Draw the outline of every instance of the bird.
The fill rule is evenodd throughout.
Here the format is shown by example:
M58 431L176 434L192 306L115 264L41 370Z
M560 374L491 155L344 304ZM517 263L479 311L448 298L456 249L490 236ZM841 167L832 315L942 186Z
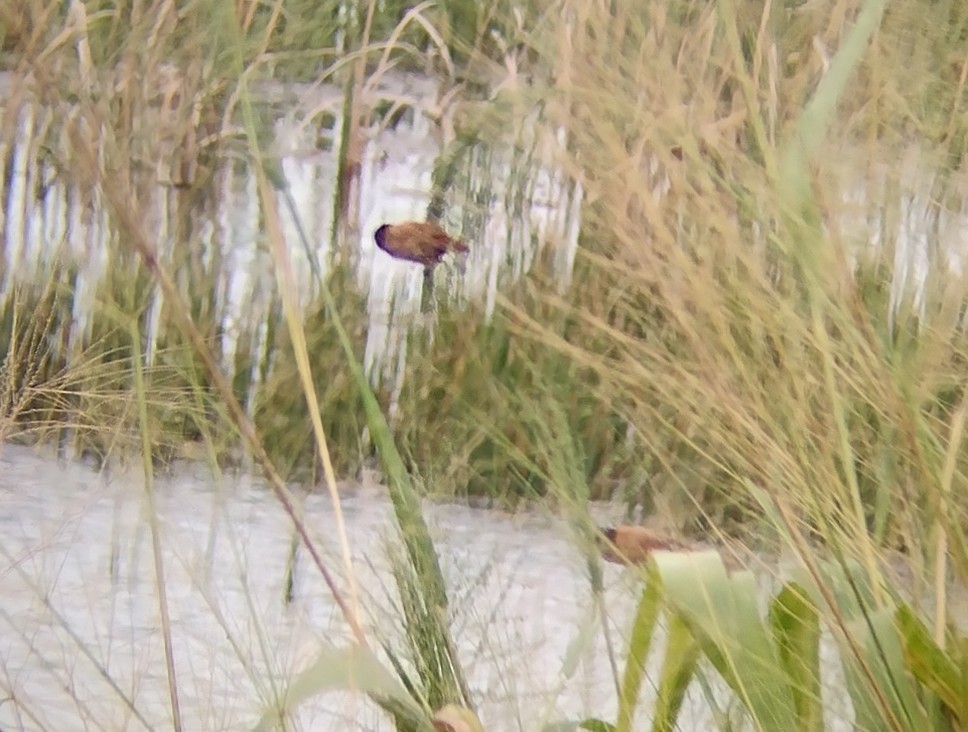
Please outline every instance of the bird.
M627 565L645 565L654 551L693 552L711 548L685 542L640 526L632 525L619 525L605 528L598 527L598 543L604 560L612 563ZM717 550L727 573L731 575L743 567L738 557L731 553Z
M602 557L610 563L640 565L646 563L653 551L680 551L694 549L691 546L671 537L665 536L641 526L629 525L620 525L613 527L599 528Z
M469 248L464 242L450 236L439 224L431 222L407 221L394 224L383 224L374 232L374 239L377 247L396 259L422 264L428 270L432 270L449 251L468 252Z

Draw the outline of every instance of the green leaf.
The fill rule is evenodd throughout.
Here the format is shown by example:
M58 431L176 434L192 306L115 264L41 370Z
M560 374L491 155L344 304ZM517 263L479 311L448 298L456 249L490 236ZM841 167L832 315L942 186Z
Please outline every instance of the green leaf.
M313 664L296 676L277 703L265 711L252 732L267 732L275 727L286 713L308 699L332 691L362 691L393 716L405 718L414 728L426 732L433 732L433 728L423 710L413 699L402 685L368 649L360 646L340 648L325 645Z
M890 730L907 729L913 732L928 729L929 724L905 668L901 642L895 622L895 610L891 607L884 607L848 621L845 629L853 640L852 646L841 641L841 653L847 684L855 710L856 727L867 730Z
M619 693L619 707L617 723L614 728L619 732L629 732L641 685L645 664L661 608L661 585L654 571L650 568L647 582L640 599L633 624L629 651Z
M578 633L571 641L566 648L559 675L563 679L571 679L577 670L586 651L591 647L597 627L596 620L596 604L591 604L587 613L578 626Z
M546 724L542 726L540 732L576 732L579 728L580 722L574 721L560 721Z
M652 729L656 732L672 732L676 727L676 721L680 712L686 691L695 673L700 655L700 647L683 621L674 615L670 620L665 658L660 674L660 680Z
M959 636L956 641L956 647L959 653L959 663L961 696L960 711L958 715L960 720L968 720L968 637L964 636Z
M820 575L818 582L803 569L795 573L817 608L828 608L828 595L844 625L842 633L836 616L831 616L848 690L854 708L857 728L867 730L926 729L927 719L905 668L901 643L895 623L895 611L893 606L872 610L875 604L871 580L859 564L847 557L840 562L825 562L819 567Z
M728 576L719 554L715 551L682 553L656 552L653 560L661 577L665 595L675 611L688 626L703 652L743 704L759 729L781 732L798 728L796 707L786 675L776 673L781 662L757 607L757 590L753 574L744 571Z
M782 668L786 675L792 694L799 721L798 729L808 732L812 730L821 730L823 725L820 683L820 626L818 610L808 597L805 589L797 583L788 583L772 600L770 610L770 621Z
M955 715L960 715L964 702L962 691L964 683L958 666L934 640L926 627L905 602L897 606L896 619L903 647L903 655L907 667L918 681L939 697L948 709Z
M615 732L616 728L615 726L607 722L593 718L589 718L580 722L577 726L581 729L588 730L588 732Z
M834 118L837 106L846 88L848 79L858 65L873 35L879 27L887 0L865 0L853 25L847 33L841 46L833 56L829 68L818 84L814 94L797 119L794 136L785 146L783 164L781 171L781 184L787 190L788 200L796 204L810 195L808 168L810 162L816 156Z

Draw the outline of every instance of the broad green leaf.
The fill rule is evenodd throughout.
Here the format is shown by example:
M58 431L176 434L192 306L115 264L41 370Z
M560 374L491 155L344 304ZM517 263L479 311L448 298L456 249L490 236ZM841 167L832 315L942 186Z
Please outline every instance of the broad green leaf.
M313 664L296 676L278 703L263 713L252 732L267 732L275 727L286 713L308 699L331 691L360 691L365 693L390 714L404 717L416 729L426 732L433 732L433 728L424 712L409 695L401 684L368 649L358 646L343 648L326 646L320 652Z
M886 607L846 622L846 630L854 643L840 642L840 649L848 687L854 707L857 727L866 730L909 730L919 732L929 728L927 719L905 668L901 642L895 622L895 608Z
M823 721L820 685L820 624L817 609L808 598L805 588L795 583L788 583L772 600L770 610L770 620L781 666L787 677L793 697L799 721L798 729L808 732L812 730L821 730Z
M914 677L940 698L943 703L956 715L960 715L964 701L962 695L963 682L958 665L948 657L944 650L937 645L928 630L907 604L901 603L896 610L896 618L903 646L903 654L906 665Z
M680 712L686 691L695 674L700 652L699 646L686 625L677 616L673 616L669 621L668 639L663 666L660 672L660 680L652 729L656 732L672 732L676 727L676 721Z
M803 568L794 573L817 607L821 609L834 627L847 687L854 707L857 728L867 730L926 729L927 719L906 671L893 606L873 610L875 606L871 584L880 578L870 578L857 562L846 557L842 562L825 562L820 565L819 583ZM829 608L828 597L832 600L836 613ZM845 628L841 631L838 617L842 619Z
M654 571L650 566L646 585L642 593L633 624L629 651L620 689L618 717L615 729L619 732L629 732L638 698L645 664L658 618L662 608L662 598L661 587Z
M791 573L795 581L806 590L815 605L821 612L830 607L826 597L831 597L834 605L839 613L846 619L861 617L865 608L874 607L874 596L871 579L865 569L856 560L846 557L840 562L831 561L818 563L819 576L818 582L803 566L798 567Z
M738 572L728 577L720 555L715 551L682 553L655 552L653 560L661 577L665 595L675 611L688 626L706 656L741 701L759 729L781 732L797 728L797 715L793 697L785 675L776 673L780 662L767 628L758 611L756 582L751 572Z

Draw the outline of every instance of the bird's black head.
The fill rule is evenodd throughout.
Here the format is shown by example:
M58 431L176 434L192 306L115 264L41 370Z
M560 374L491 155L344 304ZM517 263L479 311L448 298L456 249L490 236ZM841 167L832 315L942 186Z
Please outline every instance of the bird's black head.
M384 224L377 228L374 234L374 238L375 242L379 248L385 250L385 241L386 233L389 227L389 224Z
M606 540L614 544L616 540L616 535L617 533L615 528L601 528L600 531Z

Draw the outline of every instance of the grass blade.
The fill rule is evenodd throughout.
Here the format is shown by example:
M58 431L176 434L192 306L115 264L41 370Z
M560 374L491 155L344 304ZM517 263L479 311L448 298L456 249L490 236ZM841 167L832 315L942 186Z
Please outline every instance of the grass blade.
M677 553L656 552L654 558L669 603L690 630L703 652L737 696L759 729L779 732L797 728L797 715L792 693L785 677L776 673L780 659L765 624L758 614L755 582L751 572L738 572L728 577L718 552Z
M843 44L833 57L828 71L821 80L812 98L798 118L793 140L787 146L781 171L781 181L792 196L787 201L800 205L809 194L809 177L807 169L810 161L817 153L833 120L839 101L844 92L850 75L858 64L868 43L880 24L887 0L866 0L858 16L857 21L848 33Z
M898 606L895 615L901 639L905 664L915 678L940 699L943 703L956 717L960 717L965 702L961 692L964 684L959 666L950 659L945 652L933 639L926 626L915 615L908 605L903 603Z
M296 676L277 706L266 710L253 728L253 732L268 732L291 710L308 699L331 691L363 691L393 717L405 719L416 730L423 732L433 732L433 728L422 708L416 703L403 686L373 654L368 648L358 645L342 648L324 646L314 663Z
M669 622L669 634L664 662L661 672L655 713L652 728L653 732L671 732L676 729L678 716L681 710L686 691L694 676L700 655L700 647L683 621L674 615Z
M809 732L823 728L820 686L820 627L818 610L808 598L805 590L795 583L788 583L772 600L770 610L770 621L782 668L788 679L799 721L799 729Z
M142 461L145 483L145 494L152 545L152 551L165 657L165 665L168 685L173 727L178 732L183 729L174 656L171 621L161 539L161 532L156 505L146 385L143 369L141 346L141 334L137 321L133 320L128 324L131 340L134 383L142 444Z
M847 631L855 640L861 652L861 658L844 655L844 662L848 688L854 705L858 727L871 730L921 730L929 728L928 721L920 704L904 664L901 641L895 621L894 608L883 608L847 622ZM870 678L888 705L886 709L872 689ZM865 664L869 672L859 668L860 663Z
M618 718L615 728L617 732L630 732L644 671L644 667L649 651L661 608L662 595L660 582L651 570L650 577L642 593L633 623L629 652L620 688Z

